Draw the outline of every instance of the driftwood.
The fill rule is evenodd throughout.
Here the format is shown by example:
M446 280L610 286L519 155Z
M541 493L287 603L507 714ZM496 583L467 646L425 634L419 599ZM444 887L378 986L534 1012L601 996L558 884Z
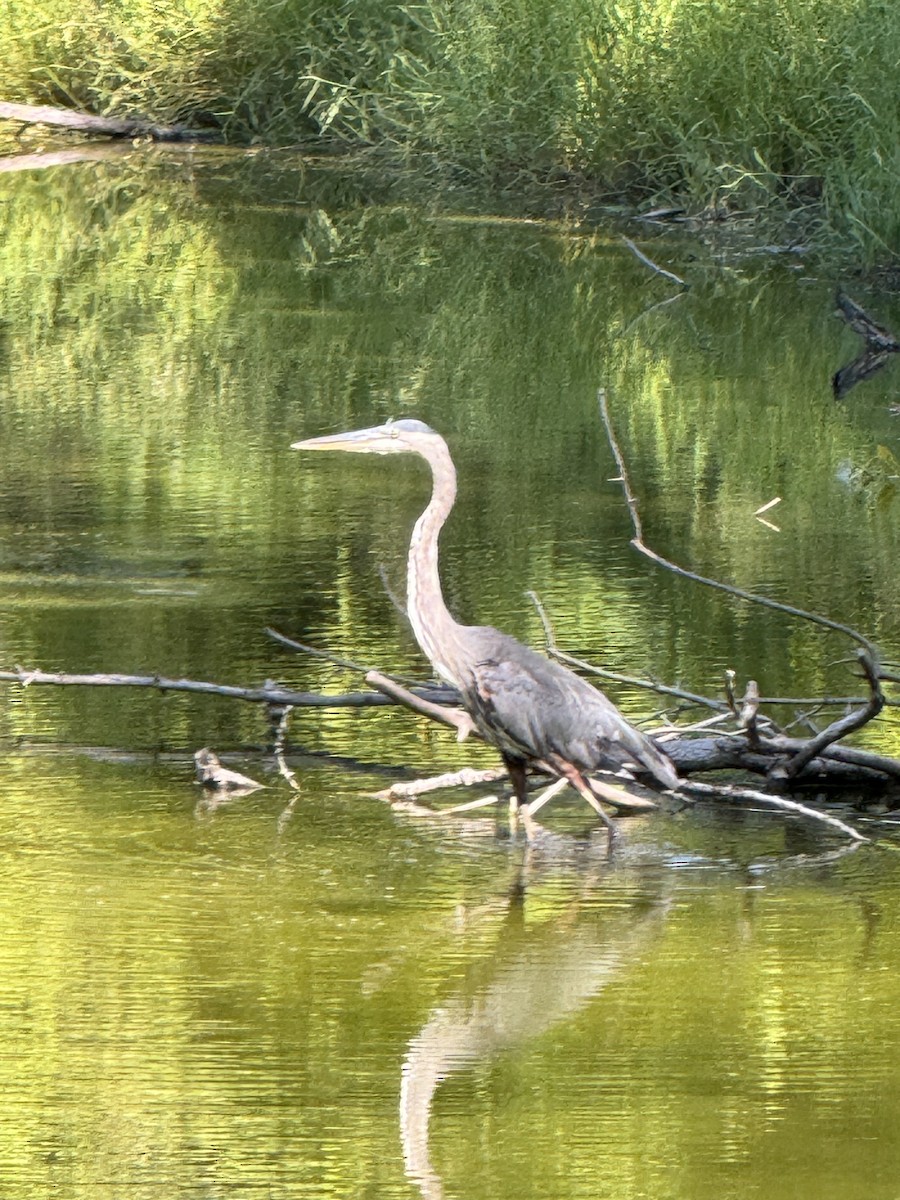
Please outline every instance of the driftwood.
M219 140L218 132L207 129L202 130L180 125L164 126L139 118L110 118L44 105L40 106L5 102L0 102L0 119L17 122L21 125L40 124L66 128L85 133L103 135L115 138L132 138L143 137L162 142L182 142Z
M777 733L755 738L738 728L733 732L705 733L702 722L698 730L671 727L658 735L681 775L688 776L704 772L739 771L769 777L786 787L885 788L893 784L900 788L900 761L853 747L827 742L809 756L809 749L821 735L811 739L793 738ZM19 669L0 671L0 680L24 686L69 686L124 687L212 695L288 710L296 708L360 708L399 705L472 736L478 737L469 717L459 709L460 697L448 686L421 686L410 690L374 671L366 677L378 690L330 694L294 691L269 682L255 689L195 680L143 675L71 674ZM790 773L782 771L787 763L797 764L802 754L805 760ZM707 697L707 706L718 706L719 702ZM652 689L658 685L642 680L643 686ZM475 780L460 778L459 784Z

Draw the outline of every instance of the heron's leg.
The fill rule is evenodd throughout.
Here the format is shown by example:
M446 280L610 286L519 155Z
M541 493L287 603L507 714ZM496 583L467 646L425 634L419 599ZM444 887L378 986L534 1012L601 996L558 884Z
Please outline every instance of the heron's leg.
M525 762L521 759L510 757L503 755L503 759L508 771L514 794L510 801L510 807L512 814L527 804L527 787Z
M550 763L588 803L598 815L606 827L611 841L615 834L616 828L614 823L600 804L587 781L574 765L560 758L554 758Z
M534 816L538 811L562 790L568 786L568 780L564 777L560 777L551 784L543 789L534 799L530 800L527 807L530 816Z

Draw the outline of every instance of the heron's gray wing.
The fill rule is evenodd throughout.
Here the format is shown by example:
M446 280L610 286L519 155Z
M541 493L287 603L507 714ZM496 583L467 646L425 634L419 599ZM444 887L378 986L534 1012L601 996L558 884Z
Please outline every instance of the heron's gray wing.
M631 725L606 696L577 675L512 638L487 627L476 627L477 637L471 640L477 659L471 666L471 685L465 689L466 702L484 735L504 752L528 758L559 757L583 770L634 765L649 771L668 786L676 786L677 776L670 762L645 735Z

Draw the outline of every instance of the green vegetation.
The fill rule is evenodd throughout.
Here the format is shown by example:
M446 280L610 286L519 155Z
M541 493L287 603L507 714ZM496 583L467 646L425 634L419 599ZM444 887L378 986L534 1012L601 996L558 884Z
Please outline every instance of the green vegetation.
M832 228L872 256L895 252L900 242L900 210L894 185L900 166L900 8L886 0L470 0L436 0L404 5L368 0L322 5L306 0L6 0L0 64L6 100L69 103L100 113L140 112L157 120L213 119L230 139L282 144L324 135L347 144L376 143L494 183L528 175L576 174L617 195L649 203L667 199L728 210L774 204L820 204Z

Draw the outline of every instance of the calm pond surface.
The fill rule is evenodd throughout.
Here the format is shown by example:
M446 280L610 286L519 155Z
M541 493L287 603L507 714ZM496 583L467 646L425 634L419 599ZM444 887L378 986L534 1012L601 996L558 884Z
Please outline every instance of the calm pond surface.
M846 639L661 573L636 555L595 399L604 385L652 546L687 566L856 626L900 659L900 518L896 363L837 403L829 379L859 348L831 311L838 282L897 330L900 306L793 253L736 253L729 235L626 228L654 260L692 283L682 296L622 247L622 229L480 211L464 198L418 201L339 170L238 155L141 152L0 179L0 668L148 674L344 693L360 678L326 661L289 654L264 634L267 626L366 665L428 675L387 589L402 591L407 535L429 487L416 461L291 454L295 439L414 414L446 434L460 470L460 502L441 543L447 600L462 620L495 623L539 645L544 633L526 589L539 593L564 648L608 667L718 695L727 668L773 695L858 694ZM372 797L390 781L496 760L403 711L296 711L290 729L300 792L293 796L265 754L267 723L255 706L213 697L6 684L0 711L0 1178L4 1200L354 1198L709 1200L736 1197L897 1200L900 1182L900 837L856 814L875 841L854 851L821 829L759 813L695 809L629 819L615 858L575 801L557 802L535 844L507 834L503 819L415 818ZM192 753L207 744L269 787L215 807L193 785ZM662 703L651 692L609 689L632 718L649 722ZM900 729L891 709L865 744L900 754Z

